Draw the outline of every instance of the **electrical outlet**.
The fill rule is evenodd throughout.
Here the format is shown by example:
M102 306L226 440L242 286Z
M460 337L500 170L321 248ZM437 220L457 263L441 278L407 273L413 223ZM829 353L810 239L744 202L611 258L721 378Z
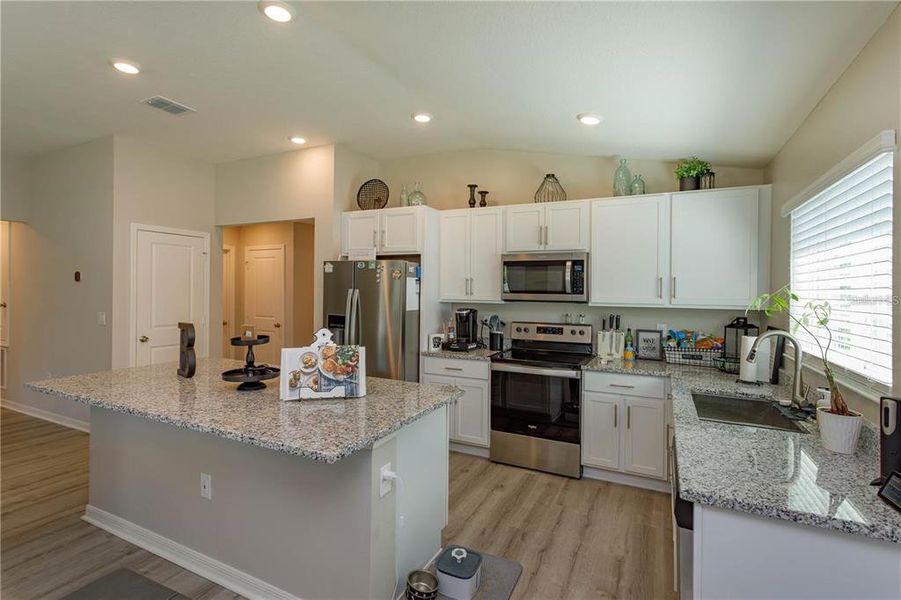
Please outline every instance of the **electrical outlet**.
M203 499L211 500L212 490L211 475L204 473L200 473L200 494Z
M97 324L103 326L107 325L107 319L106 312L101 311L97 313Z
M668 330L668 325L664 323L657 323L656 328L659 331L661 331L665 333L665 334L668 333L669 329Z
M381 467L380 471L380 475L379 498L383 497L390 493L393 487L393 479L387 475L392 471L392 466L389 462Z

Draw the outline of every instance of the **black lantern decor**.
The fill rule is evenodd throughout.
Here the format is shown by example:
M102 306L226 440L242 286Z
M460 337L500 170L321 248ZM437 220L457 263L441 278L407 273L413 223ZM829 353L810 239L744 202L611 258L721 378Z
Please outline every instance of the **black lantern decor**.
M724 327L723 359L731 358L738 359L741 351L741 341L743 336L758 336L759 332L759 327L749 322L746 317L736 317L733 321Z

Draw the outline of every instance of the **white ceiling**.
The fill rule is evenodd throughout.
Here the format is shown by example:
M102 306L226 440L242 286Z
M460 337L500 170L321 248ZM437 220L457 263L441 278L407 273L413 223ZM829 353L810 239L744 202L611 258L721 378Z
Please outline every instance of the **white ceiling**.
M480 147L666 159L695 153L720 164L761 166L768 162L895 7L895 2L697 3L296 3L297 19L286 26L263 19L252 2L2 2L2 152L27 156L112 134L138 137L173 147L185 154L217 162L295 149L285 138L297 132L314 145L340 142L376 158ZM173 117L140 104L140 100L159 93L198 109L197 113ZM143 65L143 74L129 78L110 69L107 60L113 57L129 58ZM597 128L580 125L574 116L587 110L607 117ZM414 125L409 116L414 110L430 111L436 118L429 126Z

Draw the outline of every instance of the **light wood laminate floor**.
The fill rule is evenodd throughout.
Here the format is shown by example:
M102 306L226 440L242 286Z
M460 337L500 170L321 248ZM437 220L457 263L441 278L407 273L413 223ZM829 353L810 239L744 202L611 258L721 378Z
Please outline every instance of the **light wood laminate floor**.
M519 599L672 598L672 552L668 495L589 480L574 480L496 464L483 459L455 453L451 455L450 522L444 532L444 540L522 562L524 571L513 597ZM88 435L83 433L4 409L0 413L0 567L3 571L0 592L4 600L56 599L115 569L127 567L193 599L216 600L241 597L184 569L90 525L80 519L88 497Z

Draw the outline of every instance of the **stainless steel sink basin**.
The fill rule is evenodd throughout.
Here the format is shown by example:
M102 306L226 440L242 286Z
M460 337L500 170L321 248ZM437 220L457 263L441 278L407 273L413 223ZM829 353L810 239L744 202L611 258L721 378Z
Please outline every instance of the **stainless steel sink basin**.
M692 397L698 416L701 420L755 427L784 430L793 432L808 433L798 422L784 416L770 401L759 399L752 399L728 396L720 396L697 393L693 393Z

